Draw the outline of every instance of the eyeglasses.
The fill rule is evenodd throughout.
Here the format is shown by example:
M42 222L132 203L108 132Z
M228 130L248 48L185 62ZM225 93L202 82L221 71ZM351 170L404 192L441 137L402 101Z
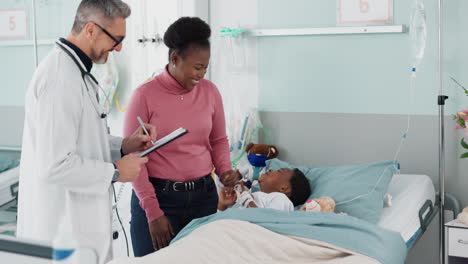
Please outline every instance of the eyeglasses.
M93 22L95 25L99 27L102 31L103 32L115 42L114 46L112 47L114 48L121 44L125 37L123 37L119 40L117 39L108 32L108 31L98 24L94 22Z

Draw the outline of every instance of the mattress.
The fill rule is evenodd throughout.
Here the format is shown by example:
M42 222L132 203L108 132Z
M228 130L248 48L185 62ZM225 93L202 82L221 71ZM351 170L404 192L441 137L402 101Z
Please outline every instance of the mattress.
M412 243L418 236L421 232L419 216L419 210L427 200L431 200L433 205L435 200L435 190L432 181L427 175L398 174L393 177L390 183L387 193L393 197L391 207L385 207L378 225L384 228L395 231L400 233L406 243L407 247L410 247Z
M4 207L6 205L15 200L18 189L19 175L19 166L14 168L4 171L0 173L0 208Z

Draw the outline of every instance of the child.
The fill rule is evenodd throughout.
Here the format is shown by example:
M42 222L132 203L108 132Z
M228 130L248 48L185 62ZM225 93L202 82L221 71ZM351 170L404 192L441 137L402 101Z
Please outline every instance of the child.
M226 210L229 206L233 206L233 208L237 208L241 207L245 208L249 207L268 208L286 211L293 211L295 206L303 204L311 194L311 190L309 182L303 173L298 169L292 169L283 168L276 171L270 170L258 179L258 184L260 191L251 193L247 190L240 192L236 192L234 188L230 187L226 187L222 189L219 195L218 210L222 211ZM243 184L242 180L240 183Z

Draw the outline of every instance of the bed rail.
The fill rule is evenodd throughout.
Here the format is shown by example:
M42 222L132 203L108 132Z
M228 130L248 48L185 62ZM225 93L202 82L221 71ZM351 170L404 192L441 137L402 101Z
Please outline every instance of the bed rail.
M8 146L0 145L0 151L8 151L17 152L21 152L21 147L19 146Z
M407 244L408 250L411 250L417 243L425 232L432 221L439 212L440 208L439 203L433 204L431 200L427 200L420 209L418 214L419 216L420 224L420 228L413 237L408 240L406 244Z
M439 211L440 207L440 196L438 192L436 195L436 203L434 206L431 200L427 200L419 210L419 216L421 228L423 232L425 231L437 213L436 211ZM457 198L453 195L449 193L445 192L445 203L444 210L452 211L454 219L459 213L461 209L460 204Z
M460 203L456 197L450 193L445 192L445 196L444 194L445 200L445 210L447 210L452 211L454 220L461 211L461 208ZM439 200L439 195L437 192L437 197Z
M422 231L424 232L432 221L435 216L440 209L440 195L438 192L436 195L436 202L434 206L431 200L427 200L419 210L419 218ZM457 198L453 195L449 193L445 192L444 199L445 197L445 203L444 210L452 211L454 219L456 218L461 209L460 204Z
M413 247L422 236L429 226L432 221L439 213L441 209L440 206L440 196L437 192L435 200L435 204L433 204L431 200L427 200L420 209L419 211L420 229L415 237L411 239L409 249L413 248ZM457 198L453 195L449 193L445 192L445 203L444 210L452 211L455 219L461 209L460 204Z
M434 218L438 211L438 207L435 209L433 204L431 200L426 200L426 201L420 209L419 212L419 216L420 224L422 232L425 232L427 228Z

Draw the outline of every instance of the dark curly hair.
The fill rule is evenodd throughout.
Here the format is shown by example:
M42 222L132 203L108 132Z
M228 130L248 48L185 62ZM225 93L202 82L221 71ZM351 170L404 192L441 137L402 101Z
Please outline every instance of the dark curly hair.
M169 61L172 52L176 51L183 57L187 55L187 50L191 47L210 48L210 44L209 39L211 35L211 31L210 27L206 22L201 19L197 17L182 17L170 25L164 35L164 41L165 45L169 48Z
M292 175L290 180L291 190L290 200L292 201L294 206L297 206L302 204L305 203L308 198L311 194L311 188L308 180L306 177L299 169L295 168L293 171L293 175Z

